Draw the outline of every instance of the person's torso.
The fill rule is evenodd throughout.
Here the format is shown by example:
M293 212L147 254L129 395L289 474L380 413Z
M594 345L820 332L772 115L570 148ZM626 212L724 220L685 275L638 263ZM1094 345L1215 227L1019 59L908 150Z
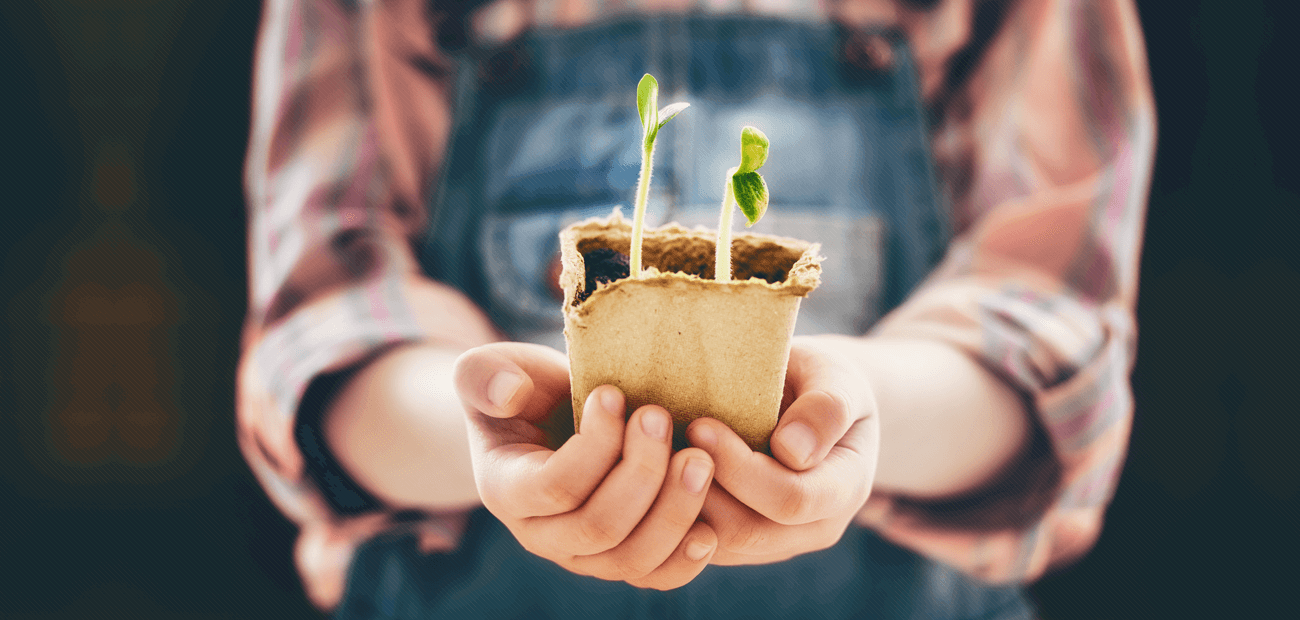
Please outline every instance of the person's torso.
M738 164L740 127L758 126L771 140L770 157L762 171L772 196L768 212L751 230L819 242L824 256L822 285L803 302L795 333L859 333L900 301L940 259L948 239L948 216L934 185L925 124L907 46L889 32L865 35L890 44L892 63L869 70L844 61L844 34L832 26L747 17L715 18L666 17L604 24L577 29L531 33L482 57L477 67L460 75L456 132L420 259L427 273L468 293L511 338L564 348L559 292L554 284L559 230L575 221L608 214L618 205L628 217L641 161L641 129L635 106L635 86L646 71L660 82L660 104L686 100L692 105L659 132L646 226L672 221L716 229L726 170Z
M934 186L924 122L909 54L901 39L881 32L894 62L873 71L843 61L843 35L835 27L752 18L657 18L530 34L501 49L475 57L461 74L456 131L420 259L428 275L458 288L480 305L510 338L564 348L561 300L554 280L559 231L569 224L622 206L628 216L639 169L641 129L635 106L635 86L646 71L658 78L661 104L684 100L692 104L659 134L647 223L717 226L725 171L739 163L740 127L755 125L771 139L771 154L762 171L772 193L768 212L754 230L821 243L824 281L802 305L795 333L859 333L906 296L938 261L948 242L948 217ZM709 567L689 585L664 593L575 575L525 551L499 522L480 508L456 552L422 555L411 537L384 535L363 545L350 568L347 594L335 614L340 618L405 617L573 618L812 618L1028 618L1028 609L1017 588L987 588L949 569L886 542L854 524L832 548L767 566Z

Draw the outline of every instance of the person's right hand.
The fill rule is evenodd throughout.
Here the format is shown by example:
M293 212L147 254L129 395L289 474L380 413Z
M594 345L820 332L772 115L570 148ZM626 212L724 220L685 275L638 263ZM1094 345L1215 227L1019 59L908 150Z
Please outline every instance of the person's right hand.
M552 416L569 414L562 405L571 398L567 357L551 348L523 343L496 343L469 350L456 361L455 386L467 413L470 448L477 487L485 507L506 525L525 549L577 574L624 581L641 588L672 589L690 582L708 563L718 545L715 530L697 519L712 478L713 461L705 451L692 447L671 455L671 419L663 407L643 406L625 421L625 399L614 386L599 386L586 401L580 429L561 444L545 430L558 426Z

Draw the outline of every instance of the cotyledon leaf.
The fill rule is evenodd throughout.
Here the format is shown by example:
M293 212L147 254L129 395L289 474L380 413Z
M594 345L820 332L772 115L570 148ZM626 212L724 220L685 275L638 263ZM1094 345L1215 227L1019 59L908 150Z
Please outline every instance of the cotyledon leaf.
M770 145L769 140L763 132L752 126L746 126L742 129L741 144L741 163L738 169L739 173L746 173L756 171L764 165L767 159Z
M734 197L737 204L748 220L747 227L752 226L759 221L766 211L768 204L768 189L763 177L756 172L737 172L732 178Z
M646 73L638 84L637 93L637 106L647 146L657 128L657 104L658 86L657 81L651 74Z

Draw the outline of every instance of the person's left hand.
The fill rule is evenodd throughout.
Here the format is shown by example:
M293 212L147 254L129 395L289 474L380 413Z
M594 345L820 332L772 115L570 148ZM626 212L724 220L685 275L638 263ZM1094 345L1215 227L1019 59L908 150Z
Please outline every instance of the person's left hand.
M727 565L772 563L829 547L837 542L870 493L876 469L879 440L879 423L874 396L867 380L837 348L848 344L848 339L800 337L794 340L787 370L786 398L793 400L781 418L771 438L772 457L754 451L731 429L716 419L702 418L692 422L686 434L692 445L706 450L715 462L715 476L699 518L717 531L718 548L710 563Z

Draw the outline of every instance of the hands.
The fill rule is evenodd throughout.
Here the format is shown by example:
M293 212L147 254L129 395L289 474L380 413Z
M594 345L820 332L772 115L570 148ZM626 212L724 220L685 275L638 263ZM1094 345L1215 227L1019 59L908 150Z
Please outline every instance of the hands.
M671 421L666 411L656 406L641 407L624 422L624 397L615 387L601 386L586 401L579 432L566 439L555 428L567 412L555 413L570 399L567 358L548 347L516 343L501 343L472 349L456 360L455 385L468 414L470 449L476 483L484 505L506 525L526 549L575 573L657 589L677 588L693 579L708 563L718 542L712 527L698 518L712 478L713 462L708 453L693 447L671 455Z
M468 414L470 447L475 479L483 504L506 525L526 549L576 573L658 589L673 589L691 581L708 564L753 564L774 562L834 545L868 497L875 474L879 441L879 423L873 391L832 339L798 338L792 348L787 376L787 407L770 442L775 458L751 451L742 439L717 419L697 419L687 433L693 446L672 455L668 412L657 406L641 407L624 423L624 396L608 385L594 390L585 405L581 431L571 436L555 429L569 413L557 412L570 397L567 358L551 348L517 343L501 343L470 350L457 361L454 382Z
M708 451L716 465L715 482L700 513L703 521L714 527L720 546L711 561L715 564L754 564L774 562L834 545L869 496L876 470L879 441L879 423L874 395L862 376L854 372L851 360L835 350L843 341L798 337L793 345L787 372L786 398L793 401L782 416L770 442L775 458L753 451L721 421L705 418L693 422L686 433L692 445Z

